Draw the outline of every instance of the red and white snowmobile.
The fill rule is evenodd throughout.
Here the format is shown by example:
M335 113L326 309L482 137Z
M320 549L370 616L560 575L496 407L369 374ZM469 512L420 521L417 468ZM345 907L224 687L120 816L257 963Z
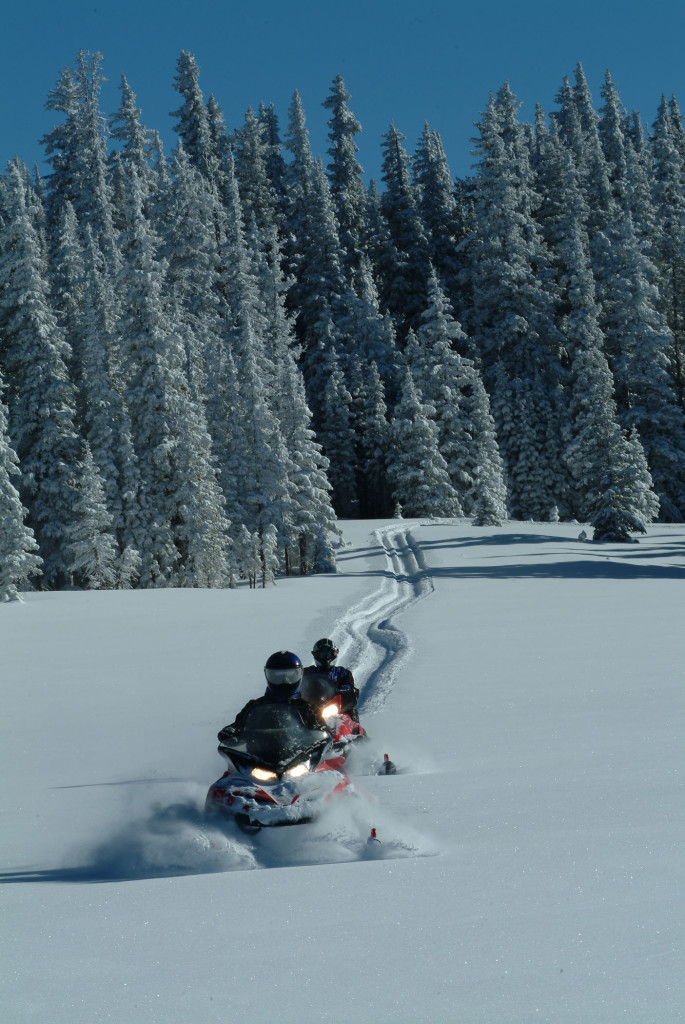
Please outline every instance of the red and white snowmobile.
M364 735L361 726L348 715L340 712L339 701L333 700L320 711L321 728L308 728L296 707L288 703L264 703L252 709L238 738L219 749L229 764L229 770L209 788L205 804L207 813L232 819L245 831L256 832L263 827L291 825L311 821L320 815L328 803L351 789L351 782L345 771L346 756L350 744Z

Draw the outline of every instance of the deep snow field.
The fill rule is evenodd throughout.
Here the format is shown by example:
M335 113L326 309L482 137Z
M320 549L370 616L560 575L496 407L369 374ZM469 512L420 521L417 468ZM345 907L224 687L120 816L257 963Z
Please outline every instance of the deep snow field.
M0 810L0 1018L4 1024L223 1024L229 1022L400 1024L669 1024L685 1019L685 803L685 527L654 525L638 545L599 545L580 541L578 524L509 523L501 528L475 528L466 520L345 522L339 575L283 580L269 590L34 593L0 608ZM263 685L262 664L275 649L290 648L307 661L312 643L332 634L362 688L361 717L379 754L388 751L400 770L395 777L356 777L356 794L315 823L237 839L203 822L200 812L208 785L224 771L214 736ZM383 842L381 859L367 859L365 839L372 824Z

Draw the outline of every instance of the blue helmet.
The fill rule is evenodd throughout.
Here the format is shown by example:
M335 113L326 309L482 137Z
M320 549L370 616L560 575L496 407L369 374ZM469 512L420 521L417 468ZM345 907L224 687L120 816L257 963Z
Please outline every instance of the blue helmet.
M285 698L294 695L298 688L302 678L303 666L298 656L288 651L279 651L269 657L264 668L268 689L274 696Z

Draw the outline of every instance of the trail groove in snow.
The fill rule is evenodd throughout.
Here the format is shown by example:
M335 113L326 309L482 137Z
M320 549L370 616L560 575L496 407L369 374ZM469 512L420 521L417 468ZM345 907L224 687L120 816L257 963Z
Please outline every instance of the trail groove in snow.
M382 709L391 691L399 670L412 649L409 637L392 621L410 605L432 593L434 588L427 569L420 546L412 534L412 528L405 524L382 527L373 533L384 550L386 567L380 587L346 612L334 630L334 638L341 651L341 662L354 666L355 678L361 690L359 709L366 716Z

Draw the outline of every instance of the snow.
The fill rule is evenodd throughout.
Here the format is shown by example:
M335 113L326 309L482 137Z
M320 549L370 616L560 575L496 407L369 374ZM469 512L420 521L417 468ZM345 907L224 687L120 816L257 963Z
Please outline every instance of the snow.
M654 525L638 545L596 545L578 540L579 524L515 523L480 529L458 519L345 523L339 575L282 580L268 590L36 593L0 608L2 831L0 946L3 1021L49 1024L239 1022L403 1022L661 1024L684 1020L683 742L685 669L682 654L685 527ZM316 638L333 633L362 687L363 718L378 753L388 751L400 769L398 776L357 778L358 796L316 824L236 839L206 827L199 812L207 787L223 770L214 735L262 685L261 666L270 652L286 646L305 656ZM373 825L383 843L380 859L367 854L364 839Z

